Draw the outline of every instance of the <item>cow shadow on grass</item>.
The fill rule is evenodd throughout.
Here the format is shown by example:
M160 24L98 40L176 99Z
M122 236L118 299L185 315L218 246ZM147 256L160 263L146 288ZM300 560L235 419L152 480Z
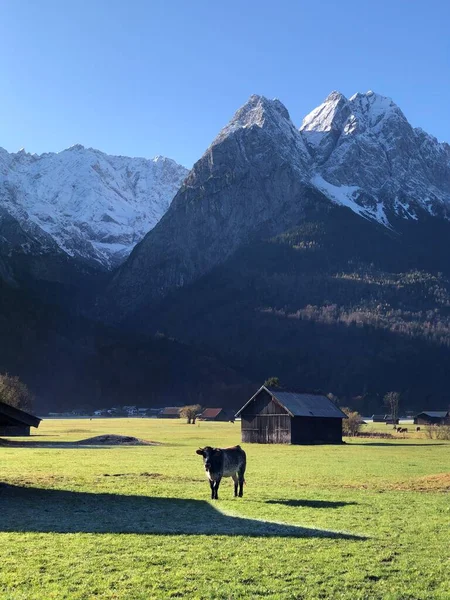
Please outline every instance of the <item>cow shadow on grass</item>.
M293 507L320 508L336 508L343 507L349 505L356 505L357 503L352 501L348 502L344 501L332 501L318 500L296 499L282 499L278 500L266 500L266 504L272 504L283 505Z
M182 535L237 535L259 537L271 537L328 538L361 540L365 537L320 529L307 528L228 515L206 501L163 497L129 496L117 494L78 492L54 489L23 487L0 483L0 532L72 533Z

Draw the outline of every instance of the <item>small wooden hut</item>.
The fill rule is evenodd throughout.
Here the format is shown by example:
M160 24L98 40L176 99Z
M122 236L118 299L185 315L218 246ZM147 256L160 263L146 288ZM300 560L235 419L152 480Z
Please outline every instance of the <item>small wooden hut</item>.
M423 411L414 417L414 424L423 425L450 425L450 411Z
M392 424L396 424L400 423L398 418L394 419L392 415L388 414L375 414L371 416L374 423L379 423Z
M262 386L256 393L238 412L235 417L241 417L242 442L251 443L313 444L317 443L338 444L342 443L342 419L348 418L333 402L323 395L300 393Z
M41 421L39 418L24 411L11 406L0 401L0 436L30 436L30 427L38 427Z
M166 407L161 410L157 416L157 418L162 418L171 419L180 418L180 412L181 408L179 407Z
M230 412L223 408L206 408L199 417L200 420L211 421L216 421L225 422L234 421L234 415Z

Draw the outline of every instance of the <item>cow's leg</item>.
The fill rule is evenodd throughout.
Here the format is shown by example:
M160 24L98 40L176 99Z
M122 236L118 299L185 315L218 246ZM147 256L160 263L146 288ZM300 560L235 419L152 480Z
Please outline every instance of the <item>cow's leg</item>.
M217 478L215 482L215 499L218 500L218 490L220 485L221 479L222 478Z
M236 474L233 474L232 477L234 484L234 497L237 497L238 493L238 478Z
M214 480L209 480L211 491L211 499L215 499L215 484Z
M239 485L239 497L243 497L243 491L244 479L245 469L241 469L238 473Z

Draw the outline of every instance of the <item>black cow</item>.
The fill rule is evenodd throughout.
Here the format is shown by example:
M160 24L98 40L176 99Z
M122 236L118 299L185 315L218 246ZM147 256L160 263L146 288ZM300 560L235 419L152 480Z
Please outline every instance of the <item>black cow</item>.
M196 453L203 456L205 469L210 485L212 499L218 499L218 490L222 477L232 477L234 484L234 496L243 497L243 491L244 477L246 466L246 454L239 445L234 447L222 449L208 446L197 450ZM238 492L238 485L239 487L239 495Z

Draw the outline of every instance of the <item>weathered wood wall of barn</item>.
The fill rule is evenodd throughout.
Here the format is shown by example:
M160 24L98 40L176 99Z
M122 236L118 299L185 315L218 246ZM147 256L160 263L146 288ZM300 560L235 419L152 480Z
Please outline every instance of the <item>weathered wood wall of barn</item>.
M241 419L242 441L248 443L291 443L291 418L285 409L272 399L272 397L266 392L262 392L241 414Z

